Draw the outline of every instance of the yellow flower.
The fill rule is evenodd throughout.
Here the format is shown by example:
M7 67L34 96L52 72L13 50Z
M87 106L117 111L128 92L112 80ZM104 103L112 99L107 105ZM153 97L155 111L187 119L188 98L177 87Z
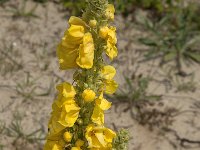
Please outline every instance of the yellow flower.
M47 140L46 142L43 150L63 150L62 146L58 144L58 141L53 141Z
M94 28L95 26L96 28L97 22L96 20L95 20L90 20L89 23L90 26Z
M77 67L76 61L77 55L78 57L77 51L78 53L79 46L82 42L83 36L84 38L85 31L84 27L79 25L71 25L69 29L65 32L64 36L61 41L57 48L57 55L59 59L60 67L60 69L64 70L66 69L70 69L76 67Z
M96 102L95 100L97 106L99 106L103 111L104 109L104 111L109 109L111 106L111 102L109 102L105 99L103 98L103 94L101 94L97 100L96 98Z
M72 127L76 121L78 117L80 109L80 107L78 107L78 105L74 102L76 101L70 101L68 102L67 102L63 105L62 110L60 114L60 116L58 122L65 127Z
M65 132L63 136L65 141L68 142L70 142L72 138L72 134L69 132Z
M116 31L116 27L110 26L109 28L107 37L110 41L110 43L115 44L117 43Z
M108 66L104 66L101 71L103 75L103 78L107 80L112 80L114 77L116 73L116 71L114 67L110 65L106 65Z
M85 89L82 94L82 96L85 102L92 102L94 100L96 95L94 91L89 89Z
M70 69L79 66L82 68L86 68L87 69L92 67L93 63L94 51L94 47L92 35L90 33L86 33L86 26L85 22L81 19L77 17L72 16L69 20L69 25L70 25L69 29L65 32L64 36L61 41L57 48L57 55L59 59L60 67L61 70Z
M78 117L79 113L80 107L78 107L74 100L67 100L62 106L62 108L59 108L55 101L52 106L52 108L53 110L51 114L51 119L50 119L48 127L49 127L49 136L47 136L51 139L53 139L57 138L66 127L72 127L76 121Z
M118 87L118 85L113 79L116 73L116 72L115 68L109 65L103 67L101 72L103 76L105 85L105 92L108 94L113 94L116 90Z
M112 4L108 4L105 15L108 19L113 20L114 20L114 16L115 10L114 6Z
M94 54L94 45L92 35L91 33L86 33L83 38L83 44L80 45L79 50L79 56L76 60L76 62L81 68L85 68L87 69L92 68L93 64Z
M101 27L99 33L100 37L104 39L105 39L107 44L105 49L106 53L112 61L117 55L118 53L118 51L115 45L116 45L117 41L116 34L116 28L112 26L108 28L107 26L103 26L105 27Z
M117 85L116 81L112 80L106 80L105 82L106 86L105 93L110 94L111 94L115 93L118 87L118 83Z
M111 130L107 128L100 126L96 126L92 124L87 126L85 136L88 142L88 148L89 148L93 149L92 148L96 149L95 148L99 149L110 148L112 147L112 141L115 136L116 136L115 132L114 132Z
M53 110L51 114L51 119L50 119L48 127L49 127L49 132L48 139L54 140L58 138L63 130L67 127L72 127L78 117L79 111L80 109L76 104L74 100L74 97L76 94L74 87L70 84L66 82L63 83L58 85L57 88L57 89L59 92L57 99L54 102L52 106L52 110Z
M112 60L118 55L118 51L116 46L112 43L111 44L110 39L108 39L107 44L106 50L105 50L107 55L108 55L111 60Z
M104 124L104 112L99 106L95 106L93 112L92 117L91 115L92 122L97 124L100 125Z
M76 61L78 48L72 49L68 49L60 43L57 48L57 55L59 59L60 69L62 70L69 69L77 67ZM69 61L66 61L67 60Z
M111 103L107 101L107 100L103 98L103 94L101 94L98 99L97 98L95 102L96 104L94 108L93 113L91 117L91 118L94 124L95 123L99 125L103 125L104 123L104 111L109 109L111 107Z
M58 85L56 86L58 87L56 87L59 92L58 96L55 102L60 109L62 106L65 102L73 100L76 94L76 92L74 88L70 83L66 82L65 82L63 83L62 83Z
M60 118L61 109L57 106L55 102L54 102L52 106L53 110L51 114L51 117L48 124L49 132L48 139L52 140L56 140L60 137L61 133L65 128L65 126L61 125L58 121L59 116Z

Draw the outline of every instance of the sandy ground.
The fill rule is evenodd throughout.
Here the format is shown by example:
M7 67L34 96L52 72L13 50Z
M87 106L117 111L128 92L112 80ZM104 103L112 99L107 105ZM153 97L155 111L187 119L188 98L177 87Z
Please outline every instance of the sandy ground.
M43 140L47 130L47 124L49 117L52 102L56 95L55 85L63 81L71 81L73 71L64 72L58 71L58 64L55 53L56 46L67 26L67 21L70 15L57 4L49 3L36 5L35 3L28 2L25 8L25 13L35 6L34 17L17 17L17 10L21 10L22 6L22 1L18 0L12 1L0 7L0 150L25 150L42 149ZM130 17L124 19L118 15L115 22L118 30L118 42L119 56L112 64L117 68L118 72L116 79L120 85L124 90L126 86L124 78L124 74L129 77L133 76L137 79L140 75L151 78L147 91L147 95L158 95L161 97L159 101L146 101L136 102L138 112L135 107L130 105L130 101L126 98L120 98L112 97L113 105L112 109L106 113L106 121L108 126L115 129L124 128L128 129L131 137L129 145L129 150L200 150L200 89L199 90L200 73L199 66L195 64L184 67L184 71L190 74L186 77L175 76L176 71L169 64L159 68L159 60L155 60L144 62L142 56L146 47L139 45L136 39L140 36L145 34L130 22Z

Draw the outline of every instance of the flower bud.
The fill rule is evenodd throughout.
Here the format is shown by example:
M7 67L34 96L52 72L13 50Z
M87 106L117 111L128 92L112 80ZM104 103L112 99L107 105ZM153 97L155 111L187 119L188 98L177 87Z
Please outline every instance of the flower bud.
M89 23L90 27L94 27L92 28L96 27L97 23L97 21L95 20L90 20Z
M77 118L77 122L80 126L81 125L83 124L83 120L79 118L78 120Z
M92 102L95 98L96 95L94 91L89 89L85 89L82 94L82 98L83 98L85 102Z
M64 139L66 142L70 142L72 138L72 134L69 132L65 132L64 135Z
M99 35L101 38L106 39L108 34L109 28L106 26L104 26L100 28Z

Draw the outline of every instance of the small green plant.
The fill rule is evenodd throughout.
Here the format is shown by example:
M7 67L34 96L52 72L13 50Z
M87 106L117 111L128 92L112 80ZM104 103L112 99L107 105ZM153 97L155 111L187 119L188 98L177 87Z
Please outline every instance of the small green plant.
M20 60L21 56L21 54L18 50L17 51L14 47L15 44L8 44L8 46L4 40L3 43L4 43L2 48L0 48L0 74L3 76L9 74L7 73L12 73L19 70L23 68L22 61Z
M16 145L18 141L23 141L22 145L26 145L28 143L38 143L38 145L40 141L45 139L44 132L42 128L35 130L27 134L27 132L26 134L22 125L22 118L24 117L20 115L23 115L18 113L20 112L16 113L13 117L13 120L10 125L6 128L6 135L10 137L14 138L13 145Z
M178 74L183 75L185 74L182 67L184 63L189 64L191 61L194 62L200 63L200 51L198 47L199 46L200 38L199 25L196 19L196 18L200 18L196 15L198 9L193 9L196 7L192 6L189 6L189 7L177 10L175 12L166 14L166 15L157 22L151 21L153 20L146 19L145 24L146 29L151 32L150 35L145 38L140 38L140 42L150 47L149 48L149 49L145 56L148 60L150 59L161 58L161 64L164 64L168 62L173 61L176 63L176 67L178 71Z
M122 103L126 102L130 105L128 107L131 111L132 116L134 119L136 115L140 108L141 104L145 103L146 101L147 103L150 101L156 101L161 99L161 96L159 95L149 94L147 91L149 83L151 79L152 78L146 77L142 77L142 75L138 75L140 76L135 76L131 78L125 77L125 83L122 90L122 88L119 88L119 92L115 93L113 99L116 100L120 100L115 102L118 103Z
M42 47L44 48L38 51L34 52L35 59L34 62L38 65L36 66L42 70L40 71L44 71L48 70L49 64L50 66L50 61L49 57L47 58L46 56L48 55L49 56L53 55L52 54L51 55L45 47Z
M27 100L31 100L35 99L33 100L39 99L40 96L46 96L50 94L53 89L52 88L53 80L50 84L48 88L44 90L44 89L39 86L38 87L37 80L40 78L37 78L33 79L33 78L30 74L30 72L27 72L24 81L18 82L16 83L16 87L15 89L17 93L17 95L23 98L23 102L26 102Z
M36 82L36 78L35 80L31 79L33 78L31 77L29 72L27 72L26 75L25 80L22 82L18 82L16 85L16 91L19 96L23 97L23 101L30 100L34 99L34 98L36 95L36 89L37 87Z

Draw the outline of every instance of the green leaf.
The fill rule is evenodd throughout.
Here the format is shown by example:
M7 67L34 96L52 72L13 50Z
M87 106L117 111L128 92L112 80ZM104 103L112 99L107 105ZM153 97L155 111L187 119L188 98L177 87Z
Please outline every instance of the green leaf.
M176 58L176 54L174 50L164 56L163 60L166 62L170 61Z
M200 63L200 54L199 53L197 54L198 53L187 52L186 55L187 55L193 60L199 63Z
M140 42L143 44L150 46L157 46L157 43L154 41L148 38L140 38L139 41Z

